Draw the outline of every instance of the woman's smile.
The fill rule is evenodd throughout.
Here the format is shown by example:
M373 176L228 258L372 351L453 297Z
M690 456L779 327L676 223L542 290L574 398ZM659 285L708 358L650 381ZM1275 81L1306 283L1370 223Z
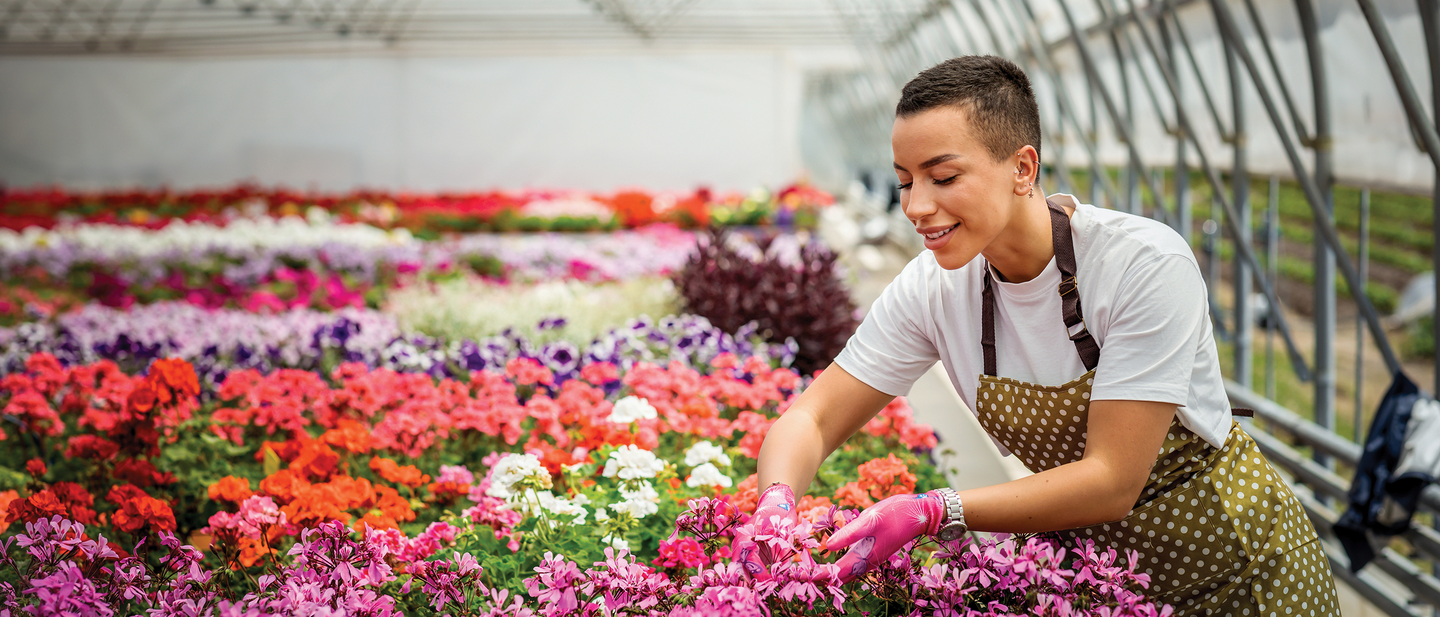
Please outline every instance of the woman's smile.
M925 237L924 245L928 249L932 251L940 250L949 240L951 236L951 232L960 226L960 222L951 226L940 228L927 228L917 229L917 232Z

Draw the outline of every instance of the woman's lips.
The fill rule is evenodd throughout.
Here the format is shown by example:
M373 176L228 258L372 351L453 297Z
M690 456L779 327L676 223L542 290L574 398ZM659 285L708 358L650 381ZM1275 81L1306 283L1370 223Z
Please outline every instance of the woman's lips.
M927 249L934 251L943 247L949 240L953 234L954 230L960 226L959 222L954 225L929 233L922 233L925 239L924 244Z

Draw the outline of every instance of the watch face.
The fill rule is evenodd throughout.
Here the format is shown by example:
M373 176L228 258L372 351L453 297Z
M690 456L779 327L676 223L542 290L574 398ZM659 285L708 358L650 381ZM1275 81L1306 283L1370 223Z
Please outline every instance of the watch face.
M943 541L952 541L962 537L967 530L967 527L959 523L952 523L939 530L938 537Z

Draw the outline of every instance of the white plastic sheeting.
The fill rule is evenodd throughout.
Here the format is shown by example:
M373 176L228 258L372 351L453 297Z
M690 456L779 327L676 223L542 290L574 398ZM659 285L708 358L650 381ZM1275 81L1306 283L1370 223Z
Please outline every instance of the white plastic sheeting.
M1316 2L1331 109L1331 126L1336 179L1347 184L1426 189L1434 183L1435 167L1417 146L1394 84L1368 26L1354 1L1323 0ZM1308 132L1314 128L1313 101L1307 53L1291 1L1257 1L1288 86ZM1227 132L1232 122L1230 81L1222 45L1208 3L1195 2L1178 12ZM1273 125L1247 75L1243 80L1248 168L1255 174L1293 175ZM1430 78L1425 43L1414 3L1380 3L1390 34L1405 60L1412 83L1428 106ZM1175 163L1175 142L1156 119L1154 109L1130 62L1131 92L1139 147L1147 163L1167 167ZM1232 147L1224 142L1206 105L1194 71L1185 63L1179 72L1188 115L1214 164L1229 172ZM1073 46L1066 43L1058 55L1072 96L1087 114L1083 65ZM1089 40L1113 96L1123 105L1112 49L1102 37ZM1258 38L1245 26L1250 49L1293 137L1284 104ZM1101 154L1108 163L1121 167L1128 160L1125 147L1108 129L1102 131ZM1167 120L1175 118L1168 91L1152 61L1145 59L1144 66L1160 96ZM1086 166L1083 150L1072 132L1065 158L1073 166ZM1040 102L1059 123L1053 89L1041 86ZM1231 6L1243 26L1249 23L1242 6ZM1297 144L1308 167L1313 160L1306 146ZM1111 124L1102 106L1099 111L1102 127ZM1199 160L1191 149L1188 160L1193 169ZM1151 27L1151 37L1160 45L1157 31ZM1047 134L1047 147L1054 144Z
M549 187L607 190L628 186L682 191L705 185L724 190L785 183L800 175L799 128L803 72L790 54L762 52L643 53L467 58L382 56L327 58L193 59L97 57L0 58L0 180L12 187L55 182L69 187L216 186L247 179L305 189L344 190L360 186L420 190Z

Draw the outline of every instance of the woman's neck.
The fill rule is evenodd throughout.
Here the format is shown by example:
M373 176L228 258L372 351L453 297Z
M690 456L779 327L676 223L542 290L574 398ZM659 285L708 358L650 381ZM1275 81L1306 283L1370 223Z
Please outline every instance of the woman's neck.
M1032 280L1044 271L1054 255L1050 216L1044 195L1038 193L1035 197L1017 197L1018 203L1012 205L1012 216L1009 226L981 253L1006 282L1021 283Z

